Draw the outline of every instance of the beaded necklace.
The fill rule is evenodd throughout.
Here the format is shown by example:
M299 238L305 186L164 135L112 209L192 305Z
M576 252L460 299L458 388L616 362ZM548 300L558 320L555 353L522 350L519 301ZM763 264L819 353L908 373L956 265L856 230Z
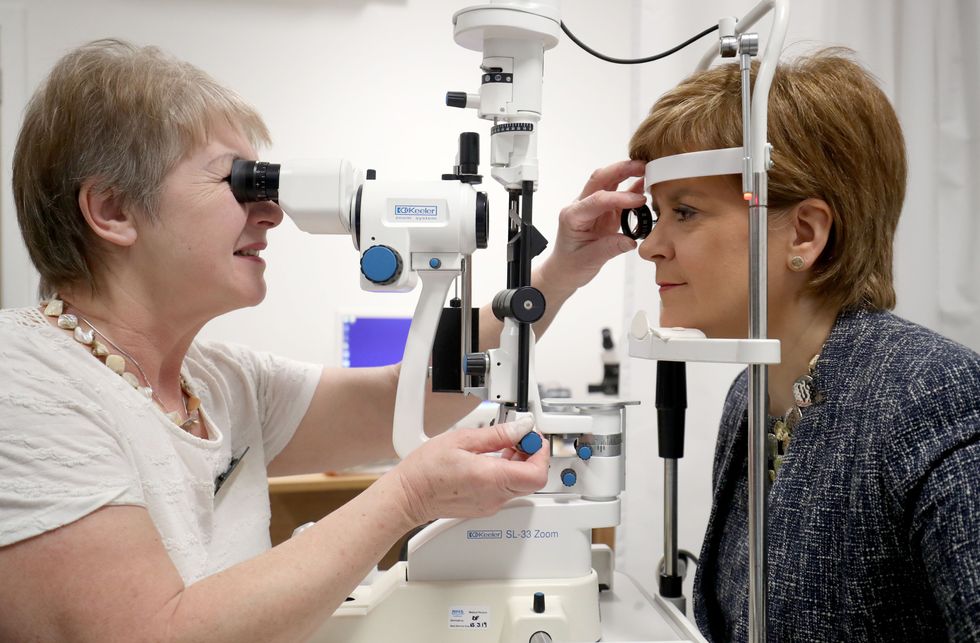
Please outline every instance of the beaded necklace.
M802 419L802 410L822 400L822 396L814 384L815 367L821 355L817 354L812 357L808 364L808 372L795 380L793 386L794 405L786 411L784 415L770 423L770 428L767 434L768 470L770 481L774 482L790 446L794 431Z
M184 431L191 431L200 420L200 399L191 393L184 377L180 376L181 399L183 404L186 419L182 419L179 411L168 412L165 406L149 384L149 380L138 361L117 345L89 321L79 314L65 313L65 302L57 297L43 303L45 316L57 318L57 324L60 328L72 331L75 340L88 348L93 355L145 397L154 401L169 420ZM126 369L126 358L134 365L142 378L143 385L137 376ZM89 327L87 331L79 324L79 320ZM106 343L118 352L110 353ZM96 336L105 341L104 345Z

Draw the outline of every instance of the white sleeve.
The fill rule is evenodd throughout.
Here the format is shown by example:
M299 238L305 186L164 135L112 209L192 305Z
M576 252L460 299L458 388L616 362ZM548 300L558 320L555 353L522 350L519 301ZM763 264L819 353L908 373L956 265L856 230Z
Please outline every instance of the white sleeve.
M311 402L322 372L321 366L253 350L244 346L219 342L197 342L198 346L212 364L222 371L225 382L234 381L245 383L251 390L246 394L254 398L254 404L241 404L242 400L238 400L238 409L229 409L233 417L238 413L256 413L261 432L266 466L279 454L293 437ZM240 371L234 378L230 376L229 370ZM246 418L240 418L239 423L246 424ZM232 392L231 401L238 397Z
M12 544L71 523L106 505L133 505L146 506L134 463L125 440L119 436L107 413L84 395L70 388L68 379L28 379L11 367L0 374L0 546Z

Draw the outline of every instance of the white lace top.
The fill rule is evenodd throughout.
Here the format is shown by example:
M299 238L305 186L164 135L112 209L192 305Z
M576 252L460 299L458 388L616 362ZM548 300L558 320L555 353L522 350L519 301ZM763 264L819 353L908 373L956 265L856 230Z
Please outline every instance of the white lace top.
M223 343L194 342L185 358L183 373L192 392L200 398L210 438L205 441L173 425L156 406L109 369L66 332L51 326L37 309L0 310L0 546L8 545L71 523L106 505L136 505L146 507L175 566L187 584L268 550L270 518L266 466L290 440L309 405L321 372L318 367ZM215 478L248 446L250 450L215 496Z

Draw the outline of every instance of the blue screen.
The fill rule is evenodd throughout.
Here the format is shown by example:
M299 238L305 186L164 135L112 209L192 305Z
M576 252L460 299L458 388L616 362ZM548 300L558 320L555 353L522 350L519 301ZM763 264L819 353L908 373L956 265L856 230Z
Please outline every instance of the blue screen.
M343 319L342 367L365 367L382 366L401 362L412 318L355 316L348 316Z

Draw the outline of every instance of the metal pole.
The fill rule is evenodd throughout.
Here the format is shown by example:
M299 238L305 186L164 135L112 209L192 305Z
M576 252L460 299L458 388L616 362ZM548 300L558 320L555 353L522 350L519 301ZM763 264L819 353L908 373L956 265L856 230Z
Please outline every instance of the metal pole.
M460 371L461 375L461 390L464 391L472 385L472 379L466 369L466 357L472 350L472 255L464 255L461 261L461 272L460 279L462 283L461 292L460 330L461 340L461 349L460 353L461 361Z
M767 370L766 365L754 364L749 366L748 437L748 526L749 618L748 639L750 643L767 643L766 499L766 474ZM739 45L742 92L744 161L743 166L743 187L749 203L749 339L765 339L767 334L767 216L766 199L767 191L766 172L753 172L753 156L763 154L763 149L753 149L752 142L753 131L751 117L751 60L758 50L758 35L742 33L739 37Z
M664 575L669 576L677 576L678 559L677 532L677 505L678 483L677 479L678 467L678 460L674 458L664 458Z

